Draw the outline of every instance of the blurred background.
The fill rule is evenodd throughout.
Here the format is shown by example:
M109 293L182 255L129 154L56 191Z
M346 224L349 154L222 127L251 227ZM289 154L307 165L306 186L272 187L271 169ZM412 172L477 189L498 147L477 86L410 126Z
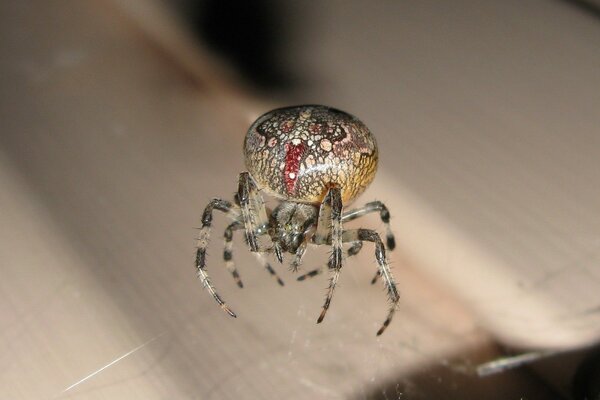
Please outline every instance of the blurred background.
M0 397L8 399L258 399L507 399L599 398L600 362L595 350L600 336L600 112L600 2L571 0L314 2L254 1L60 0L0 2L0 271ZM241 148L245 131L257 116L275 107L305 103L326 104L357 115L375 133L381 151L378 176L356 205L377 199L389 205L398 249L388 255L403 298L392 324L381 338L374 336L387 311L382 287L368 284L377 268L371 245L346 263L327 320L315 325L327 284L325 275L300 283L285 265L274 265L287 285L279 287L249 253L241 237L234 239L234 259L245 285L240 291L221 261L225 219L216 215L208 262L213 283L239 316L234 320L223 313L196 279L193 261L196 232L204 206L213 197L232 199L243 164ZM328 251L316 248L310 250L303 271L321 265ZM376 215L351 225L383 229Z

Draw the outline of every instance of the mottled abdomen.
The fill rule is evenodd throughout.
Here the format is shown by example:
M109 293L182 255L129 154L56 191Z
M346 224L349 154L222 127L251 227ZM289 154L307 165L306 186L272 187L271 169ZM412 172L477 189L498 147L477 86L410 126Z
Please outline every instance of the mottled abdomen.
M256 181L259 187L268 193L280 198L307 203L321 203L330 185L337 185L341 188L344 204L348 204L366 189L373 179L377 168L378 156L376 141L366 126L355 117L342 111L319 105L304 105L273 110L259 117L249 129L244 142L244 152L247 169Z

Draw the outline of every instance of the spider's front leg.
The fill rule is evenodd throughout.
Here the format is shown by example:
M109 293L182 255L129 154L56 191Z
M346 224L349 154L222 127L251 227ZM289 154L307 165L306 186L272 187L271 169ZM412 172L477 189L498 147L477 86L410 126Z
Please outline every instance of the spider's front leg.
M319 211L317 230L315 237L315 243L324 243L331 242L332 252L328 263L328 267L331 273L327 295L322 311L316 323L321 323L330 305L334 290L337 284L342 264L342 200L340 188L335 186L330 188L323 202Z
M212 213L215 209L225 213L233 219L237 218L232 204L228 201L220 199L213 199L206 207L202 216L202 226L200 230L197 243L196 260L196 264L197 274L203 284L221 307L225 311L232 317L236 317L236 315L226 304L218 294L211 282L206 269L206 250L208 246L210 237L210 231L213 217Z
M306 251L308 243L308 238L305 238L298 248L291 263L290 268L292 272L297 272L302 262L302 260Z
M251 251L257 254L259 260L263 266L276 280L283 287L284 283L263 255L271 249L262 248L259 244L257 234L266 234L266 230L269 222L264 200L256 184L251 176L248 172L242 172L239 177L238 198L242 219L244 224L246 239ZM281 258L280 253L277 258Z
M384 285L386 289L390 303L390 308L387 317L382 326L377 333L378 336L381 335L390 323L396 310L400 297L392 274L386 258L385 247L379 235L376 231L368 229L354 229L343 232L343 242L369 241L375 243L375 255L379 268L379 273L383 278Z
M257 232L259 227L267 226L268 220L264 201L253 179L248 172L242 172L239 177L238 197L242 218L244 223L246 239L251 251L256 252L260 252L257 236Z

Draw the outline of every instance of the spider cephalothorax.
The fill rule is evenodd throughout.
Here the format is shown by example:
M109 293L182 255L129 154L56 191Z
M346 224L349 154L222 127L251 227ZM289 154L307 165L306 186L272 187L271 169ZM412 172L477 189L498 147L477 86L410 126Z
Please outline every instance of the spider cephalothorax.
M231 246L233 231L244 228L248 246L259 258L267 270L283 285L283 283L263 255L273 252L280 263L283 259L283 253L288 252L294 255L291 265L294 271L298 269L308 244L329 245L332 251L327 266L331 274L326 300L317 322L322 321L329 306L342 266L343 243L350 243L347 253L350 257L361 251L363 240L375 243L375 255L379 268L373 282L381 275L391 303L387 318L377 334L381 334L389 324L395 311L399 295L386 258L384 245L377 231L366 229L342 230L342 224L372 212L378 212L386 227L387 248L394 249L394 238L389 227L389 212L383 203L376 201L359 208L343 212L343 208L363 192L373 179L377 168L378 152L374 137L362 122L347 113L326 106L306 105L273 110L258 118L249 129L244 142L244 155L248 171L240 174L237 195L234 202L214 198L204 210L197 248L196 265L199 277L221 307L232 316L236 316L216 292L206 272L206 249L208 244L213 208L227 213L233 222L226 228L224 257L226 266L240 287L242 282L232 260ZM281 201L273 211L265 206L261 190ZM300 276L298 280L319 275L323 267Z
M269 232L277 258L282 261L281 251L286 251L295 254L307 235L316 222L318 213L318 208L314 205L288 201L284 201L271 213L269 224L271 231Z

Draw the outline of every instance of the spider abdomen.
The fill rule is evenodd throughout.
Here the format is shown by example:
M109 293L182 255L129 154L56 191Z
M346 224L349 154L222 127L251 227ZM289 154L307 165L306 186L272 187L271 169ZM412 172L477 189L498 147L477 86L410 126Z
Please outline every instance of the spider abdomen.
M340 110L318 105L304 105L273 110L259 117L249 129L244 142L244 151L246 167L260 188L279 198L306 203L321 203L330 186L335 185L341 189L343 203L348 204L366 189L374 178L377 169L378 153L376 142L368 128L357 118Z

